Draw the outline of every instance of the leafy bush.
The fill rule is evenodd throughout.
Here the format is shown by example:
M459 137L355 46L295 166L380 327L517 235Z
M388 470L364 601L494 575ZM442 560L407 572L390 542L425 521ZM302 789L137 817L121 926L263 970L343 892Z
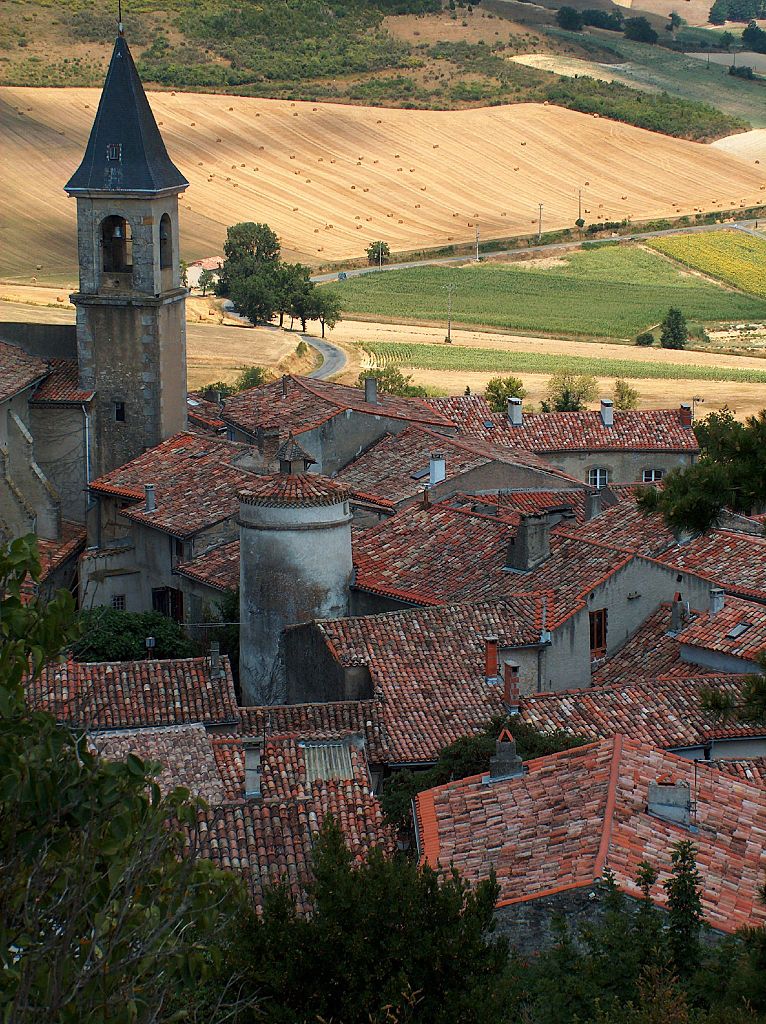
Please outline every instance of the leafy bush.
M560 28L570 31L579 31L583 28L584 20L582 14L574 8L569 6L561 6L556 13L556 21Z
M527 393L520 378L512 376L506 377L495 377L488 381L485 389L484 396L493 412L505 413L507 409L508 399L513 398L523 399Z
M647 18L640 16L631 18L625 19L624 26L624 34L626 38L634 41L652 44L656 43L658 39L658 33L652 28L650 23Z
M635 342L636 346L647 347L653 345L655 340L653 332L643 332L636 337Z
M411 383L413 377L404 375L395 367L390 366L380 369L368 369L359 374L356 386L364 388L366 378L374 377L378 383L379 393L407 397L426 397L428 393L425 388Z
M132 613L119 611L106 607L99 607L79 613L80 638L72 645L72 657L79 662L138 660L147 657L146 638L152 636L156 642L151 657L159 659L192 657L195 653L193 645L186 635L181 625L157 612Z

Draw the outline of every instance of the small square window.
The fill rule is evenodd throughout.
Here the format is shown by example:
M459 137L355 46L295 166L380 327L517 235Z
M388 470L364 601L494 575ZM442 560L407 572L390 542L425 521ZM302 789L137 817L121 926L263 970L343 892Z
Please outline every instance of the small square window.
M642 473L642 482L647 483L656 482L662 479L665 471L661 469L645 469Z
M606 468L594 467L589 470L588 481L590 485L600 489L608 485L609 481L609 470Z
M125 402L121 401L116 401L114 404L115 421L120 422L126 422L126 413Z
M122 153L122 145L117 143L107 144L107 160L113 162L120 162Z
M126 611L126 598L124 594L114 594L111 599L111 605L114 610L122 611Z

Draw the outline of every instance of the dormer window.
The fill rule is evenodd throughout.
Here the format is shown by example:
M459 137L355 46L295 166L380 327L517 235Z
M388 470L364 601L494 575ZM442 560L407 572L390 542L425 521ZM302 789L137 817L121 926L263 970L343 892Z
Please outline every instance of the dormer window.
M122 144L118 143L111 143L107 145L107 160L110 162L120 162L122 157Z

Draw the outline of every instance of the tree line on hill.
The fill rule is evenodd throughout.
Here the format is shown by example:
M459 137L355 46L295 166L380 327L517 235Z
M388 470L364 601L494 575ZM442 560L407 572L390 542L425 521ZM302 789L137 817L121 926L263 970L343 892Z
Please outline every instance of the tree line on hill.
M163 793L156 782L160 766L130 755L122 762L98 758L85 734L60 728L50 714L28 708L23 683L77 638L72 595L62 591L46 604L22 597L26 580L39 580L41 567L32 535L0 550L0 1014L12 1024L167 1024L173 1021L210 1024L507 1024L521 1020L534 1024L733 1024L766 1020L766 928L750 928L710 946L699 895L703 884L691 841L681 841L639 870L640 900L627 900L607 871L601 887L603 913L587 926L575 928L557 920L553 947L530 960L514 952L495 928L494 907L500 891L493 875L472 887L455 871L418 865L414 858L374 851L356 862L331 817L326 820L313 846L310 918L300 916L286 884L268 886L262 914L256 914L240 876L218 869L197 854L199 801L182 788ZM490 734L439 759L443 770L453 774L484 767L493 745ZM659 867L669 866L664 914L652 902ZM528 756L556 738L524 738Z
M224 245L224 260L215 287L217 296L230 298L237 310L253 323L269 322L278 314L280 328L286 316L299 321L305 333L309 321L319 321L323 338L327 327L332 329L341 317L340 301L338 295L318 288L310 279L310 268L299 263L288 263L280 259L281 251L278 237L266 223L243 222L229 227Z

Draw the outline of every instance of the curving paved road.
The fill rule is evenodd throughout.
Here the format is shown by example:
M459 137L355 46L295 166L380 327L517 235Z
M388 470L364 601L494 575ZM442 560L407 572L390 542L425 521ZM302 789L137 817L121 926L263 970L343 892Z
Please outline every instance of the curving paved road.
M345 367L347 360L346 353L340 348L325 339L321 339L301 332L299 338L319 352L323 359L322 364L307 376L317 379L325 379L340 373ZM252 326L251 322L236 311L231 299L225 299L222 305L224 310L228 316L239 321L246 326ZM271 330L281 330L277 325L263 324L263 328Z

